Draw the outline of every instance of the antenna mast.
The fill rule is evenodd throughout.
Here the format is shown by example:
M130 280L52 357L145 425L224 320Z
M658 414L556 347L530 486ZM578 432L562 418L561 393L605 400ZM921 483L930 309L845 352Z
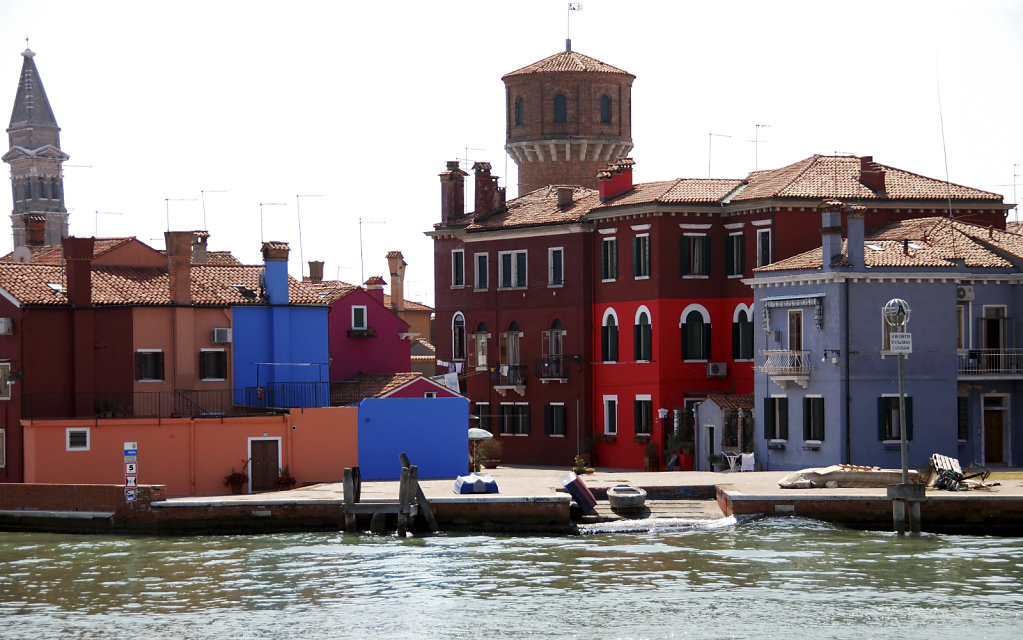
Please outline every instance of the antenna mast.
M365 224L385 224L381 221L364 221L360 216L359 221L359 231L360 253L360 277L361 281L359 286L365 285L364 268L363 246L362 227Z
M304 280L304 266L305 268L304 254L302 236L302 230L300 212L300 199L303 197L322 197L322 194L298 194L296 197L297 217L299 238L300 260L301 265L300 274L300 279Z
M209 229L207 223L205 201L204 197L205 193L226 193L226 190L201 190L201 195L203 214L203 230L206 231Z
M260 234L261 246L265 242L264 238L263 227L263 206L286 206L286 203L266 202L259 202L260 210Z

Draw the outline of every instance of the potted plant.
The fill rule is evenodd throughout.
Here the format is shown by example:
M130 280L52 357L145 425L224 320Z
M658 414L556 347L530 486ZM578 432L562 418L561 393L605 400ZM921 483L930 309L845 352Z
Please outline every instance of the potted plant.
M475 451L476 455L476 462L487 468L496 468L500 462L503 449L503 445L500 440L492 437L491 439L483 440L477 443Z
M279 470L279 473L274 482L275 487L279 490L288 490L296 486L297 480L291 475L288 464L284 468Z
M578 475L594 473L594 468L587 466L586 462L582 455L576 455L573 462L572 471Z
M232 467L232 471L224 477L224 486L230 486L233 494L241 494L243 489L244 484L248 481L247 470L248 459L244 459L241 471L236 471L234 467Z

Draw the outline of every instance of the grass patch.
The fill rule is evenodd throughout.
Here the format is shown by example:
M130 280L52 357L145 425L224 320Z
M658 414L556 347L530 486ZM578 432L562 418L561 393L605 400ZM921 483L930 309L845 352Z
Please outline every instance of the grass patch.
M1023 472L992 472L988 479L991 480L1023 480Z

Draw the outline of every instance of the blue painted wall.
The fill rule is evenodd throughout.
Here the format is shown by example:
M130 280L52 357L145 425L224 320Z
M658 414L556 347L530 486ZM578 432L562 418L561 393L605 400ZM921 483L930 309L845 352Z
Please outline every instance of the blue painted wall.
M417 465L419 478L454 478L467 472L469 460L468 424L469 412L468 398L400 398L366 399L359 406L359 464L362 478L368 480L399 479L401 469L399 454L405 451L413 465Z

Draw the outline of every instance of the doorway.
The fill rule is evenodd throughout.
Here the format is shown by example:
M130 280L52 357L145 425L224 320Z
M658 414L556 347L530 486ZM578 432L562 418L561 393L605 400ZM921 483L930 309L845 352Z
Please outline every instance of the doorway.
M250 460L249 471L251 492L275 490L274 482L277 477L281 467L280 446L280 437L272 438L249 438L249 454Z
M983 436L984 464L1001 463L1007 462L1004 455L1005 445L1005 427L1008 423L1007 416L1006 396L1000 395L983 396L983 415L984 431Z

